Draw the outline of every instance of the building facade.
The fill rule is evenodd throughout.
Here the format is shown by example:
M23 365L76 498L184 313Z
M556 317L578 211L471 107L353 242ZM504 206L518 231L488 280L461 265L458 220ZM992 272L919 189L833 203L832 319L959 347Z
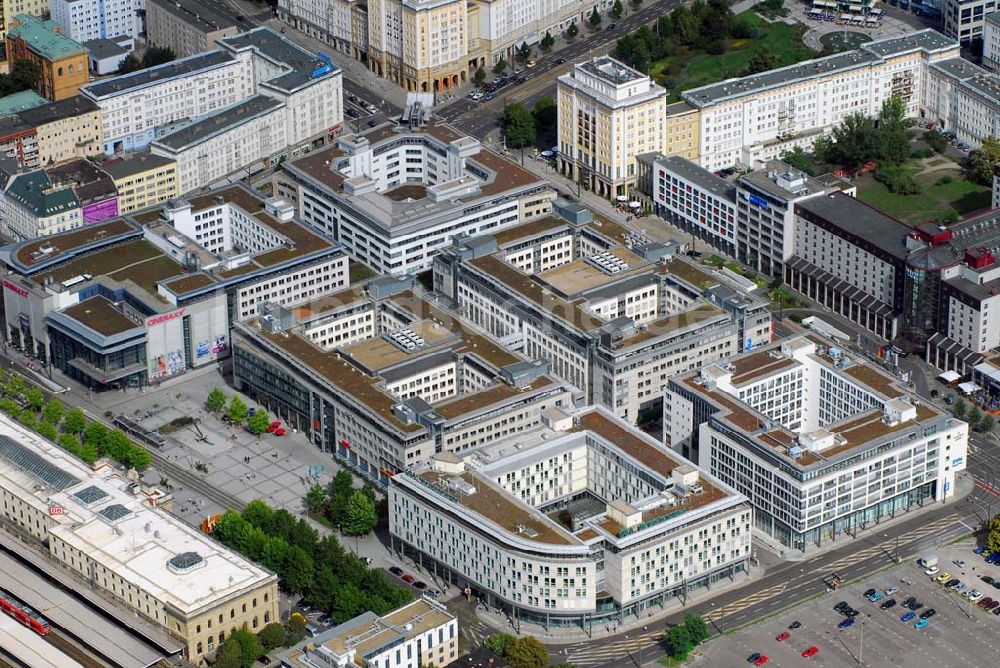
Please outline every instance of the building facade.
M38 163L43 166L55 165L72 160L97 156L103 152L103 140L100 108L92 101L80 94L63 100L32 108L19 113L19 118L36 129L38 152Z
M184 126L157 139L149 146L150 154L175 161L178 178L178 189L181 194L191 193L221 181L232 174L236 178L248 176L246 171L256 163L263 162L285 150L288 145L286 133L286 107L282 101L263 95L256 95L232 106L221 109L200 120Z
M558 121L558 160L560 171L569 178L580 182L604 197L626 196L637 180L636 156L643 153L665 150L667 141L664 113L666 91L646 76L605 55L577 65L568 73L558 78L557 89Z
M982 44L982 55L981 62L983 67L992 72L1000 71L1000 12L993 12L986 15L983 25Z
M275 192L297 203L299 215L316 228L343 243L353 257L380 273L398 275L430 270L435 254L459 236L498 230L541 217L549 213L555 194L540 177L484 148L477 141L433 120L426 125L399 131L388 123L360 135L343 136L335 145L285 163L273 179Z
M164 203L179 196L177 165L176 161L150 154L141 154L128 158L115 158L101 163L101 169L111 177L118 193L118 210L121 215L148 208Z
M54 560L92 588L131 610L135 615L160 626L184 643L186 660L201 666L229 633L244 627L252 631L279 620L277 577L208 538L160 507L170 507L171 497L158 488L146 486L103 462L92 468L60 448L5 417L0 420L0 516L7 525L29 541L42 543Z
M38 66L40 74L34 88L42 96L52 101L60 101L78 94L81 86L87 83L89 78L89 69L87 51L81 44L58 32L56 24L51 21L44 21L30 14L18 14L7 31L5 43L8 63L12 65L19 60L27 60Z
M521 619L549 627L578 625L586 630L654 607L661 608L665 601L745 570L751 553L751 511L743 496L665 449L645 434L595 407L572 413L550 409L543 429L456 456L441 454L392 478L389 488L389 521L393 547L407 555L433 564L437 572L460 588L470 587L492 607L503 608L518 630ZM551 519L557 511L569 518L561 523Z
M903 382L849 356L825 339L811 335L797 338L672 380L664 398L665 442L700 463L701 467L747 496L754 507L755 529L760 536L788 549L806 550L873 527L881 521L954 496L956 474L966 468L968 425L908 393Z
M996 0L975 0L964 2L960 0L945 0L941 5L943 31L948 36L957 40L964 45L968 45L972 40L981 40L985 43L986 18L997 9Z
M139 12L145 7L136 0L51 0L50 7L52 21L60 27L63 34L79 43L103 38L108 39L124 36L135 37L141 32L142 22Z
M219 39L237 34L245 27L243 22L223 4L208 5L191 0L146 0L146 27L147 39L151 45L163 48L169 48L180 58L191 56L215 49Z

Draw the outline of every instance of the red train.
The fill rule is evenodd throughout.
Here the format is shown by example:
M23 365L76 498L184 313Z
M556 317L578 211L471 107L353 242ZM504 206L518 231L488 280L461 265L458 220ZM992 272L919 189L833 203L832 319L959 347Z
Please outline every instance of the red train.
M0 609L6 614L12 617L22 624L40 635L47 635L51 629L49 622L37 612L10 595L4 592L0 592Z

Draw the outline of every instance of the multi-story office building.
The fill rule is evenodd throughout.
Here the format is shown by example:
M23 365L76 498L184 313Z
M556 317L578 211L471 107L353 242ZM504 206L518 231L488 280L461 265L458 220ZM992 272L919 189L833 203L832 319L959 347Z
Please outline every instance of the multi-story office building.
M803 200L795 204L794 253L785 264L784 280L792 288L889 341L903 334L901 321L906 295L906 264L909 253L906 240L913 229L840 192L831 195ZM924 314L914 312L914 327L924 328L928 317L932 332L935 314L929 303Z
M285 309L268 307L261 316L234 325L234 384L293 426L309 435L310 441L362 473L385 484L391 474L443 452L457 452L537 427L546 408L571 405L573 399L566 385L548 376L548 364L519 356L413 290L412 281L386 278Z
M700 463L702 468L748 497L753 505L755 529L762 536L787 548L805 550L857 532L888 518L954 496L956 473L966 467L968 425L911 394L903 382L845 354L830 342L810 334L672 379L664 400L664 433L668 445Z
M964 46L974 40L981 39L985 42L985 29L986 17L994 12L997 8L996 0L945 0L941 3L942 21L944 32L947 36L959 40Z
M117 192L111 178L88 160L79 158L61 164L24 172L5 173L6 181L0 192L0 227L7 236L18 240L32 239L66 232L115 217L118 213Z
M219 51L212 51L132 73L88 84L82 87L81 93L96 102L101 109L102 128L105 154L110 155L144 149L155 137L156 129L183 119L201 117L250 97L256 91L250 62L235 60L230 54Z
M664 129L666 140L663 154L669 156L676 156L697 162L700 154L700 111L696 108L683 100L666 106L666 112L664 118Z
M456 586L475 588L490 606L504 608L516 625L523 619L549 627L577 625L585 629L663 606L664 601L746 570L751 554L752 511L743 495L663 447L652 438L601 409L590 407L573 414L557 409L546 410L544 428L462 454L438 453L427 463L392 477L389 488L389 523L392 547L433 566Z
M771 341L771 318L764 301L726 279L679 256L678 247L640 242L634 234L607 219L596 220L580 206L558 206L565 218L547 218L505 231L463 240L439 255L434 262L434 290L453 302L468 319L485 329L511 348L548 361L553 374L572 384L586 403L601 404L618 416L636 423L643 408L656 409L668 378L706 362L718 360Z
M93 157L102 154L103 148L102 127L99 107L91 100L79 95L32 108L17 113L20 119L35 128L37 137L38 156L38 164L45 166L54 165L70 160Z
M340 246L315 233L294 219L291 204L273 199L266 200L239 184L198 197L173 201L159 210L149 210L59 235L6 247L1 255L7 272L3 290L6 340L96 390L154 383L230 355L230 323L256 314L260 302L290 303L315 298L348 285L348 261Z
M161 204L179 196L177 168L177 163L173 160L150 154L140 154L127 158L112 158L101 163L100 168L111 177L118 193L118 212L122 215Z
M144 148L173 124L191 119L195 121L247 100L257 94L272 98L283 103L284 140L287 145L298 146L314 139L325 139L340 130L343 118L341 70L324 54L312 54L270 29L264 27L218 40L219 49L144 70L83 86L83 94L96 101L101 108L106 153L110 155ZM224 112L219 118L229 122L229 116Z
M229 175L245 176L254 164L264 162L287 148L286 123L286 105L280 100L263 95L257 95L212 113L200 120L184 125L150 143L150 154L175 161L177 168L179 193L186 194L222 181Z
M142 21L139 10L144 10L145 3L138 0L50 0L51 18L61 29L63 34L74 40L81 42L104 38L108 39L122 36L135 37L142 31Z
M0 118L0 153L3 157L14 161L20 166L31 169L39 166L37 139L37 132L36 128L22 120L17 115Z
M381 617L369 611L306 640L281 653L278 658L281 668L315 668L319 665L340 668L363 664L372 668L420 668L431 665L444 668L458 660L458 621L444 606L425 596Z
M576 65L570 72L558 78L557 93L558 117L558 162L561 173L605 197L625 196L636 183L638 170L635 157L643 153L664 151L668 142L664 120L665 89L651 81L649 77L607 56L601 56Z
M250 26L223 4L208 4L194 0L146 0L146 30L148 42L153 46L170 49L180 58L195 55L217 48L217 40L233 35Z
M981 62L983 67L993 72L1000 71L1000 12L993 12L986 15L983 25L982 44L982 55Z
M7 61L11 66L19 60L27 60L37 65L40 74L33 87L42 96L52 101L58 101L77 95L81 86L89 81L89 69L87 51L81 44L58 32L56 24L51 21L44 21L30 14L18 14L7 32L5 41Z
M388 123L360 135L343 136L335 145L285 163L274 177L274 192L297 203L301 218L344 244L351 256L383 274L411 274L429 269L436 253L456 237L499 230L547 215L555 194L541 177L482 147L476 139L461 134L447 126L433 121L424 126L401 130Z
M736 165L759 167L764 162L777 158L784 151L798 146L810 148L815 140L840 123L847 115L858 112L875 116L886 99L897 95L906 103L907 116L936 115L937 104L928 95L928 69L936 62L959 58L959 45L930 29L902 36L885 38L866 43L858 49L766 72L685 91L682 95L687 103L699 110L699 163L712 171Z
M277 577L212 540L168 512L173 498L158 488L147 486L109 466L91 468L65 451L5 417L0 417L0 515L8 529L17 532L23 539L44 544L51 559L67 569L88 586L131 610L136 616L159 625L184 643L186 660L201 666L227 635L242 627L254 631L279 620Z

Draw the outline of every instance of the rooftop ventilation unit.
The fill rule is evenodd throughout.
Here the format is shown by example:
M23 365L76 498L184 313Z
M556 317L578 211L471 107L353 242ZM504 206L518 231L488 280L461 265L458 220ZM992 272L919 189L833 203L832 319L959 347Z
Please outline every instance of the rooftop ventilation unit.
M587 262L596 267L605 273L611 275L617 274L626 271L629 267L628 263L607 251L602 251L592 255L587 258Z
M408 352L413 351L427 346L426 342L423 337L416 333L408 327L386 334L386 339L402 350Z

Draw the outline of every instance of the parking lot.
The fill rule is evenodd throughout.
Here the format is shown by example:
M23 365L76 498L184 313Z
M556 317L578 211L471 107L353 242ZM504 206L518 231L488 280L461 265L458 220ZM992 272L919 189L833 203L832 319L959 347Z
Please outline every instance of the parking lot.
M948 590L924 574L924 569L910 561L807 601L785 612L711 641L701 651L693 665L751 665L747 660L754 652L767 656L767 666L798 666L807 664L835 667L862 664L880 666L959 666L992 664L1000 649L1000 616L984 611L958 593ZM1000 591L981 580L984 574L1000 580L1000 565L990 565L973 553L974 544L968 540L937 550L941 574L946 572L987 596L1000 600ZM839 629L838 624L846 618L833 608L843 600L858 612L851 627ZM901 616L910 611L900 606L911 595L922 605L908 622L901 622ZM863 593L873 588L881 592L897 586L900 590L874 603L867 601ZM930 607L936 611L924 629L918 630L913 626ZM802 652L814 646L819 652L810 658L803 658ZM889 609L880 608L891 597L897 603ZM787 630L789 637L780 642L775 638ZM793 622L800 622L801 628L788 630ZM964 561L964 568L954 564L954 560Z

